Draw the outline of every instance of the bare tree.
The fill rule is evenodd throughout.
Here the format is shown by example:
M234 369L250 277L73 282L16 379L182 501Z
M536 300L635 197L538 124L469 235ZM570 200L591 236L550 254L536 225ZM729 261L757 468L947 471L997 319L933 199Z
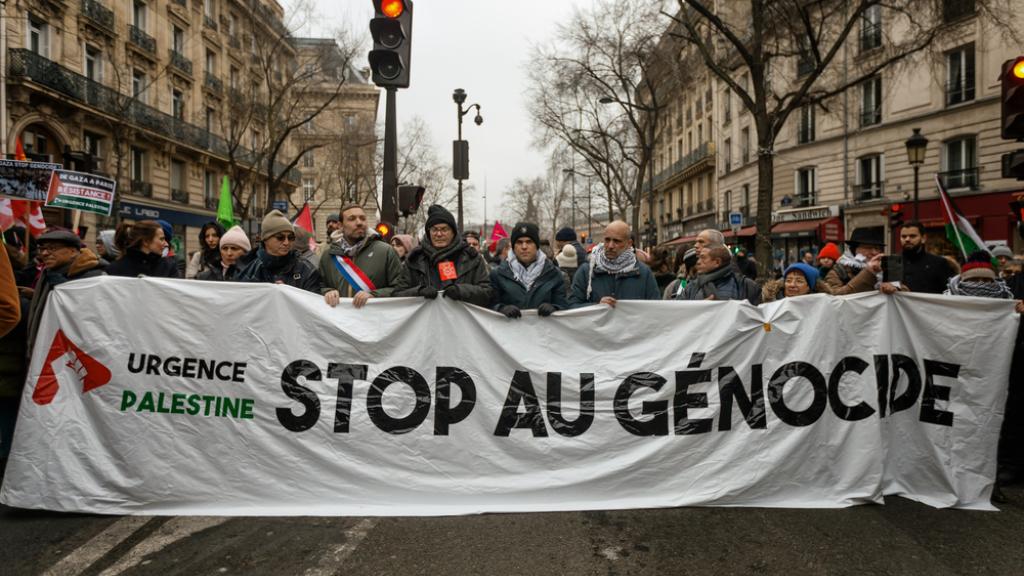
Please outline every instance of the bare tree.
M659 49L666 21L660 17L658 4L642 0L600 0L588 10L577 9L572 18L558 29L553 44L535 48L529 65L532 88L529 95L531 117L541 129L538 144L546 146L557 140L565 143L580 154L592 173L606 189L608 205L624 217L629 213L634 230L639 227L639 209L646 181L652 170L652 153L664 107L664 86L674 82L681 73L672 50Z
M757 191L757 256L762 277L769 272L772 255L770 236L775 142L790 115L804 106L827 106L830 100L886 70L913 62L916 56L938 45L939 41L962 30L962 22L945 12L946 5L973 6L1006 34L1015 34L1008 26L1011 0L978 0L967 3L948 3L935 0L905 0L898 2L875 0L749 0L745 2L717 3L701 0L678 0L678 11L670 16L674 22L669 34L692 46L708 69L732 90L751 114L757 133L758 180ZM870 12L879 9L897 32L886 39L847 74L835 65L852 33ZM746 88L739 81L738 69L749 75L750 83Z

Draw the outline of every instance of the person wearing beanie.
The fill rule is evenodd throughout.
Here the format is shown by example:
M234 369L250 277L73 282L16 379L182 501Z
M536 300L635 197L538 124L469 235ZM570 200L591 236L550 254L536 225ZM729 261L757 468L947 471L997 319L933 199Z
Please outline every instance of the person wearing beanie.
M242 228L236 225L222 235L219 241L219 250L220 254L217 268L209 268L197 275L196 279L212 281L235 281L243 268L242 257L251 251L251 243Z
M815 293L831 294L831 289L821 278L818 269L803 262L797 262L787 267L783 273L783 278L766 282L762 288L762 303L770 302L784 298L790 298Z
M210 221L203 225L198 236L201 248L193 254L188 263L185 276L188 279L196 278L202 271L220 268L220 238L225 232L223 227L218 221Z
M491 308L510 318L520 318L522 310L536 310L540 316L548 316L555 311L568 309L564 275L540 248L539 228L537 224L521 221L512 228L510 238L512 249L507 259L491 272L490 281L492 289Z
M179 278L180 275L176 260L171 257L163 257L168 245L164 227L154 220L144 220L133 223L121 222L115 235L115 241L122 256L105 268L108 275L136 278L142 276L169 278Z
M818 253L818 259L819 265L818 270L821 281L828 285L829 289L838 289L847 284L850 278L848 273L845 267L837 265L842 255L837 245L832 242L827 242Z
M284 214L277 210L272 210L264 218L261 224L261 241L255 257L238 276L238 281L245 282L284 284L321 295L322 282L319 270L303 258L293 249L296 237L293 227Z
M556 256L556 261L559 267L566 276L566 287L567 295L571 287L572 280L578 268L578 260L575 247L571 244L565 244Z
M321 255L318 265L323 281L323 292L326 304L336 307L341 298L352 298L354 308L362 308L370 298L391 296L402 272L401 258L389 244L381 240L379 234L367 225L367 217L363 206L353 203L343 207L341 211L341 228L333 233L328 250Z
M576 232L570 227L564 227L556 232L555 239L555 246L556 252L560 252L563 246L568 245L572 245L577 255L577 268L583 264L587 259L587 252L578 241Z
M428 207L424 241L407 256L399 279L392 295L409 297L418 296L433 300L442 290L445 297L470 303L480 306L488 306L491 298L490 274L486 263L477 251L471 247L459 236L455 220L451 213L439 204Z
M330 247L332 234L341 229L341 217L339 213L332 213L327 216L326 223L326 236L323 242L318 243L316 250L318 257L322 256Z
M1006 267L1008 263L1014 259L1014 255L1011 249L1005 245L993 246L990 252L993 258L996 259L998 266L998 272L1002 272Z
M904 224L900 230L900 238L902 246L903 273L900 283L911 291L935 294L942 294L946 289L950 279L956 275L945 258L927 251L926 246L927 237L923 224L915 221L911 221Z
M687 248L684 246L677 249L677 258L678 264L676 278L664 290L662 296L662 300L671 300L680 297L689 281L696 277L697 250L694 248Z
M960 274L951 278L946 289L942 294L960 296L969 296L1006 299L1013 299L1013 294L1007 286L997 275L991 262L991 255L983 249L970 254L967 261L962 265Z

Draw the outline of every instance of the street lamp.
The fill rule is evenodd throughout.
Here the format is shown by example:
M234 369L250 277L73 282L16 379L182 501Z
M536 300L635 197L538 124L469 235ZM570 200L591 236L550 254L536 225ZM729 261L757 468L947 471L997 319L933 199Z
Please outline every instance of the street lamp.
M657 233L656 222L653 217L654 213L654 177L653 154L653 143L649 139L645 139L644 151L647 157L648 169L648 217L645 227L647 231L648 242L652 245L657 244ZM613 97L607 95L599 97L598 102L602 104L618 104L624 107L636 109L648 114L648 121L653 121L652 114L653 108L645 106L639 106L630 102L624 102Z
M464 143L462 136L462 119L471 109L476 108L476 114L474 121L477 126L482 125L483 121L480 105L475 103L463 109L463 105L466 100L466 92L460 88L453 91L453 100L457 106L458 136L454 149L455 153L453 160L453 171L458 183L458 229L463 232L463 180L468 178L468 143Z
M575 234L576 226L576 212L575 189L575 178L576 172L574 167L563 169L563 173L570 175L571 181L571 225Z
M925 158L928 139L920 133L920 128L913 128L913 135L905 142L909 163L913 166L914 174L913 217L915 221L919 221L919 194L918 179L919 169Z

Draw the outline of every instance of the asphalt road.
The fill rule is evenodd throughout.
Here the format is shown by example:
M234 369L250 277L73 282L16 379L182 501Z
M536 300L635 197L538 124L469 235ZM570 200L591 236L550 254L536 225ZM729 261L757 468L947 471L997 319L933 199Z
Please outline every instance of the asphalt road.
M870 575L1024 574L1024 486L1004 490L1011 501L998 512L938 510L900 498L888 498L886 505L824 510L735 508L700 508L532 514L500 514L435 518L306 518L112 517L32 512L0 507L0 574L184 574L423 575L446 574L568 574L619 575L646 574L715 575L739 574L796 576L801 574Z

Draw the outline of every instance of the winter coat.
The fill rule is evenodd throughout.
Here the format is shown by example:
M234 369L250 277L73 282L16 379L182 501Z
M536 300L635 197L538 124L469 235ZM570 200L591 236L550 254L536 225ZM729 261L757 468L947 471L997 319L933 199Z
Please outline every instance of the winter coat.
M620 274L610 274L603 270L595 269L592 278L590 273L591 263L586 261L577 271L574 277L569 302L570 308L578 308L601 302L601 298L609 296L619 300L660 300L660 293L653 274L646 265L638 261L636 269L632 272ZM587 295L588 282L591 288L589 299Z
M784 286L784 279L775 279L767 281L762 287L761 296L761 303L766 303L780 300L785 298ZM832 294L831 287L825 282L819 278L815 288L810 294L818 293L823 294Z
M755 306L761 302L761 290L757 283L743 275L730 263L709 273L699 275L692 281L688 283L681 296L676 298L680 300L704 300L713 295L716 300L746 300Z
M588 253L586 249L582 246L580 242L576 241L569 242L574 248L576 252L577 260L578 267L582 266L587 261Z
M734 261L736 267L743 275L752 280L756 280L758 274L757 263L749 257L737 257Z
M119 259L109 265L106 270L107 275L128 277L149 276L167 278L180 278L177 264L174 258L165 258L156 253L144 253L136 248L129 248Z
M519 282L515 278L510 263L506 261L490 274L490 281L492 289L491 307L496 310L505 305L513 305L522 310L535 309L545 302L551 304L558 310L563 310L569 307L566 295L564 273L550 260L545 260L542 271L532 285L529 291Z
M294 250L283 256L273 256L269 254L261 247L258 251L257 257L249 263L236 279L240 282L283 284L320 294L322 285L321 277L319 271Z
M12 330L0 338L0 398L19 398L25 379L27 366L26 350L27 342L27 332L31 300L19 295L19 308L21 319Z
M941 256L930 253L922 246L918 251L903 251L903 273L902 282L913 292L940 294L947 288L949 279L957 274L951 268L949 262Z
M83 248L78 256L69 263L65 265L52 270L44 270L38 281L29 308L28 337L27 356L31 356L32 348L48 297L53 288L65 282L105 275L98 257L88 248Z
M195 279L209 281L238 281L238 277L244 268L238 266L238 263L232 265L225 270L222 264L215 268L211 267L199 273Z
M662 300L672 300L680 296L688 283L688 280L686 276L682 274L678 274L674 280L666 286L662 293Z
M13 269L3 244L0 244L0 338L15 328L21 319L21 310L19 292L15 281Z
M450 245L438 251L427 241L413 250L407 257L397 284L394 288L393 296L417 296L421 287L430 286L439 291L454 284L458 285L463 300L479 306L488 306L491 299L490 272L483 258L461 238L456 238ZM437 265L446 261L454 262L457 276L454 280L441 281Z
M878 282L876 274L867 268L863 268L846 284L837 288L831 289L833 295L845 295L866 292L874 290Z
M363 271L376 288L369 293L376 297L387 297L391 296L402 272L402 263L395 250L388 244L372 237L365 242L352 259L356 266ZM358 292L345 279L339 270L336 256L344 255L338 243L333 243L321 256L319 262L319 271L323 280L323 293L337 289L342 297L351 298Z
M835 290L841 288L849 282L850 277L847 271L846 267L836 264L830 267L819 267L820 280L829 286L830 289Z

